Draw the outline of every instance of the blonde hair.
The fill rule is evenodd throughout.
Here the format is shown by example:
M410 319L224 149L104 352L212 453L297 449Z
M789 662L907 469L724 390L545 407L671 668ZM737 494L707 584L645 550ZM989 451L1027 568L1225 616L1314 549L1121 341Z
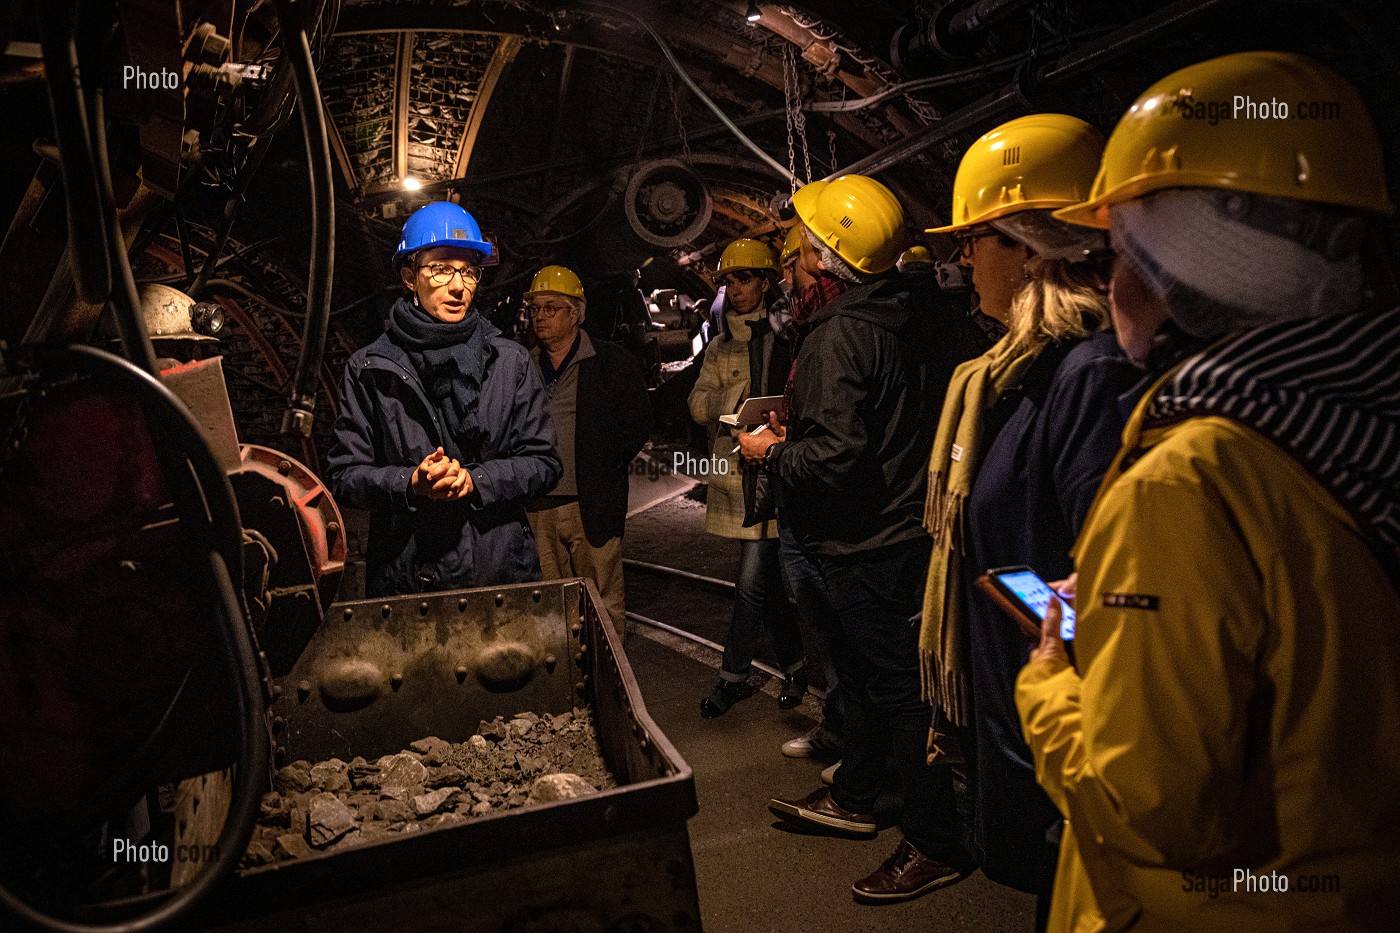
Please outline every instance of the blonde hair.
M1107 327L1110 321L1109 299L1101 290L1098 264L1035 256L1029 277L1015 293L1011 304L1008 340L1016 350L1037 350L1052 341L1084 337Z

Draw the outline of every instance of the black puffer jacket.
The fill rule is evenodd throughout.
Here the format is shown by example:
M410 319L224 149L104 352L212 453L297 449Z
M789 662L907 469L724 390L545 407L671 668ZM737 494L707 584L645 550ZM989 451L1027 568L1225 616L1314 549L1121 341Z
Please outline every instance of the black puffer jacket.
M797 359L789 434L769 460L770 475L777 480L779 509L804 548L819 555L843 555L883 547L924 535L922 520L929 457L949 380L955 367L981 351L965 308L894 273L847 291L817 313Z

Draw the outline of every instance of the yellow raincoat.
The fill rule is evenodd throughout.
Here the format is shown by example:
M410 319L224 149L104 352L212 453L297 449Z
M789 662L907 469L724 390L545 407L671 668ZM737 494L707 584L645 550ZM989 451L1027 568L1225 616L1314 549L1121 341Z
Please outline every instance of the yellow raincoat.
M1400 929L1400 599L1346 509L1285 452L1238 422L1203 416L1144 432L1140 405L1076 546L1078 593L1077 671L1060 660L1033 661L1019 675L1017 701L1039 781L1067 819L1053 898L1050 931L1147 930L1300 931Z

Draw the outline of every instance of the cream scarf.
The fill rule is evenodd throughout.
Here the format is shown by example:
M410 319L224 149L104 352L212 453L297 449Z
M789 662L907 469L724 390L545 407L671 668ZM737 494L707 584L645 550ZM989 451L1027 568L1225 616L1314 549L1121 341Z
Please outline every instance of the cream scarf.
M953 723L960 726L969 723L969 691L967 677L964 602L961 590L961 556L964 549L963 511L982 453L982 431L986 412L1009 387L1014 386L1037 356L1040 347L1014 347L1006 336L984 354L957 367L950 381L930 461L923 525L935 539L927 579L919 641L921 689L923 698L938 704Z

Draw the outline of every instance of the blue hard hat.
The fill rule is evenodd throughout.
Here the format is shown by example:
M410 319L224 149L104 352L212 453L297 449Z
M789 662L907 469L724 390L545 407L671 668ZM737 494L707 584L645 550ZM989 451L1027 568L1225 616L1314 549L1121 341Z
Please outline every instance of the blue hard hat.
M424 248L448 246L477 250L485 258L492 254L492 244L484 240L479 225L469 212L458 205L448 202L433 202L417 210L405 223L402 238L394 257L395 266L400 265L406 257Z

